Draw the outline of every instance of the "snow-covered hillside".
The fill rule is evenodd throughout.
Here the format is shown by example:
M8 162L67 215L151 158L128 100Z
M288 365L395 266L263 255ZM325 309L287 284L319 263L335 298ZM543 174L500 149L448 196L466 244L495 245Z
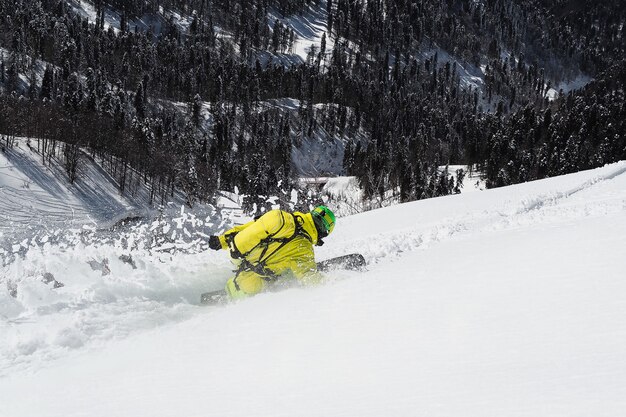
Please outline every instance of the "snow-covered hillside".
M526 184L399 205L340 219L334 233L318 253L318 259L359 251L369 259L368 272L331 272L324 286L270 293L224 307L198 307L198 293L220 287L231 272L225 253L173 254L134 250L135 268L115 259L122 249L113 244L60 249L50 246L26 254L12 274L45 267L66 285L55 289L35 279L20 281L15 298L0 290L0 416L388 416L622 416L626 414L626 202L626 161L599 169ZM88 259L105 256L111 260L109 275L90 269Z
M51 234L58 228L79 227L86 224L93 227L100 227L111 224L125 216L138 215L146 211L147 203L139 198L133 198L129 195L122 196L116 183L101 167L86 155L82 155L79 176L74 185L70 184L59 161L53 160L44 164L40 155L36 151L36 140L17 139L15 146L0 152L0 243L4 238L14 240L24 230L46 229Z

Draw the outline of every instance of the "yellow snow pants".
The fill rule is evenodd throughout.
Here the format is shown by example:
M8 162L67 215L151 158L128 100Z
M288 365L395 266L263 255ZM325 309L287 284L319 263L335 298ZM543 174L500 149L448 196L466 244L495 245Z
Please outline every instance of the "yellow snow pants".
M229 279L226 284L226 291L231 299L239 299L255 295L263 291L267 287L267 282L264 277L252 271L242 271L235 277Z

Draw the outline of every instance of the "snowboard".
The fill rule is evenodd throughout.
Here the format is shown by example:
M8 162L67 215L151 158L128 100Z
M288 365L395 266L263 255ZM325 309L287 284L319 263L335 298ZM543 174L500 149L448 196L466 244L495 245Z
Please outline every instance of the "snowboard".
M337 257L322 261L317 262L317 270L324 272L332 270L349 270L360 271L365 269L366 261L363 255L356 253ZM228 297L225 290L218 290L216 291L208 292L201 294L201 304L206 305L219 305L228 302Z
M358 253L354 253L337 257L322 261L317 262L317 269L322 272L339 269L340 270L363 270L366 265L366 261L363 255Z

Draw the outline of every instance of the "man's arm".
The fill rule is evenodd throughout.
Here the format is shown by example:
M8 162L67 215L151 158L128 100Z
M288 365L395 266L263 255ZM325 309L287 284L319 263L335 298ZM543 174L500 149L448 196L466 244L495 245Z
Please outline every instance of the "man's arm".
M255 222L253 221L241 225L235 226L224 233L218 237L221 249L229 250L229 246L228 244L230 239L243 230L247 228Z
M293 217L286 214L279 210L272 210L262 216L257 220L248 224L235 235L231 242L225 237L225 243L230 246L231 252L236 251L243 255L249 252L259 244L264 239L271 236L279 238L293 233L294 226L293 223Z

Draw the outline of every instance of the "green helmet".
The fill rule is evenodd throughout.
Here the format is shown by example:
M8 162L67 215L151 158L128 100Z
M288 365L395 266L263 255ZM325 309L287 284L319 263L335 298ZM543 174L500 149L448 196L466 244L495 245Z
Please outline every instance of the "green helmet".
M333 231L335 224L335 216L333 212L326 206L320 205L315 208L310 212L316 225L318 229L325 230L327 236L329 234Z

